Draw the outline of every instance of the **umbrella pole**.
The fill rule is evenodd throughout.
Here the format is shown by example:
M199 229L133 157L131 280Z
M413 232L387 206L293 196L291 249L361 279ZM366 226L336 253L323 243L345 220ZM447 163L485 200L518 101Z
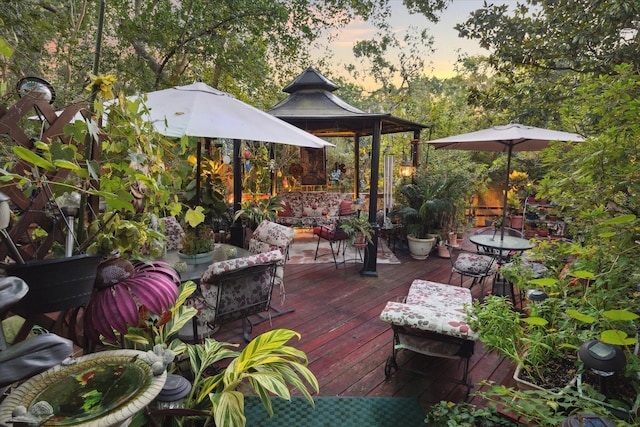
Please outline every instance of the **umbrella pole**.
M505 240L504 239L504 235L506 220L507 206L509 186L509 180L510 166L512 154L512 150L513 146L511 144L507 144L508 150L507 167L506 174L505 187L503 201L503 208L501 230L501 241Z
M202 138L198 138L197 142L196 161L196 177L195 200L195 204L196 206L200 204L201 194L201 187L200 183L201 177L201 172L202 142Z
M234 214L241 209L242 191L242 165L240 159L240 155L241 141L237 139L233 139L233 158L234 156L233 165L233 187L234 199L233 210ZM231 240L231 244L238 247L244 247L244 231L240 217L232 223L230 228Z

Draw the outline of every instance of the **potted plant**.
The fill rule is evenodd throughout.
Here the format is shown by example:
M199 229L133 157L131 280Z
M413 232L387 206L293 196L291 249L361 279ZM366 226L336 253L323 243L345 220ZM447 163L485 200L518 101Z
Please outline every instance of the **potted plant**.
M437 242L439 233L445 231L451 230L458 211L464 208L469 186L467 175L453 172L447 175L438 177L434 176L421 176L416 178L416 183L408 184L401 186L398 192L404 206L397 213L402 217L406 230L410 253L414 259L426 259Z
M340 227L349 237L348 243L356 247L362 247L373 241L373 236L374 230L366 216L356 214L345 217L340 221Z
M192 265L196 264L209 263L213 260L214 238L212 228L203 222L205 220L204 209L201 205L194 208L189 208L185 214L185 234L182 243L182 247L178 252L179 258L186 263Z
M241 219L245 228L245 234L244 238L246 247L251 237L252 231L256 229L259 224L264 220L274 221L277 217L278 212L283 211L283 202L281 198L277 196L271 196L264 198L259 198L255 197L251 200L242 203L242 208L235 213L234 217L234 221Z
M516 367L516 380L520 386L527 389L536 388L562 388L571 382L575 377L576 369L575 345L570 348L560 339L561 332L555 331L546 318L535 315L524 317L514 309L509 299L501 296L489 295L482 301L474 304L470 318L470 326L479 333L479 338L487 350L496 352L512 361ZM549 387L549 379L555 379L560 377L559 386L554 383ZM521 381L521 373L526 375L526 381ZM560 366L560 372L553 369ZM563 364L568 361L568 365Z

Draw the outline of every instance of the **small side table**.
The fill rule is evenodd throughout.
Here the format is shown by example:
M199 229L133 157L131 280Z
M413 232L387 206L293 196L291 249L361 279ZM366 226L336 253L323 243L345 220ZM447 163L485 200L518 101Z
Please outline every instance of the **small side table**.
M395 250L395 244L401 234L403 229L404 229L403 224L388 224L382 226L379 230L380 236L387 241L387 245L392 252Z

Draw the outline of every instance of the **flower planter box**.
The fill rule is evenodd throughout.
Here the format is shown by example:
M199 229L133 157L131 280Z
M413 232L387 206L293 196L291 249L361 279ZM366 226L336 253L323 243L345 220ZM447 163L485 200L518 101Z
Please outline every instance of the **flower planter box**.
M513 378L519 390L533 390L546 391L555 395L563 395L563 389L556 392L550 390L530 382L522 378L523 368L521 364L518 364L515 371L514 370ZM563 388L567 389L573 387L577 381L577 376L574 376L572 380Z

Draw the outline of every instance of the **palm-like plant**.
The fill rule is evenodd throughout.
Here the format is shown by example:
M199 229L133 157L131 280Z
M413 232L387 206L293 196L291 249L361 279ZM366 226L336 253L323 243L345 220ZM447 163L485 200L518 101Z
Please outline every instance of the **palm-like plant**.
M436 234L451 227L458 210L463 208L466 195L469 191L469 181L466 176L452 172L448 175L439 177L426 176L419 179L417 183L404 185L398 191L405 205L397 212L403 219L407 228L407 232L419 238L425 238L429 234Z
M288 384L292 385L300 391L313 406L314 402L307 388L308 383L316 393L320 390L317 380L307 366L308 360L305 353L293 347L285 345L294 336L301 338L299 333L285 329L276 329L257 336L240 353L227 347L236 345L216 341L212 339L206 339L204 344L187 345L191 370L194 378L192 391L187 400L187 406L193 408L209 408L209 416L213 416L216 426L244 427L246 422L244 411L244 395L237 389L242 383L248 382L260 399L270 416L274 414L270 397L272 393L287 400L291 398ZM205 372L213 365L227 359L232 359L226 368L214 376L205 376Z
M140 310L146 310L160 317L175 304L178 296L178 285L180 281L178 274L170 265L163 262L137 262L132 264L127 260L116 257L101 265L96 282L96 288L86 308L84 326L86 336L96 342L100 342L101 336L108 342L118 342L117 332L122 336L126 334L129 326L138 326L141 321Z

